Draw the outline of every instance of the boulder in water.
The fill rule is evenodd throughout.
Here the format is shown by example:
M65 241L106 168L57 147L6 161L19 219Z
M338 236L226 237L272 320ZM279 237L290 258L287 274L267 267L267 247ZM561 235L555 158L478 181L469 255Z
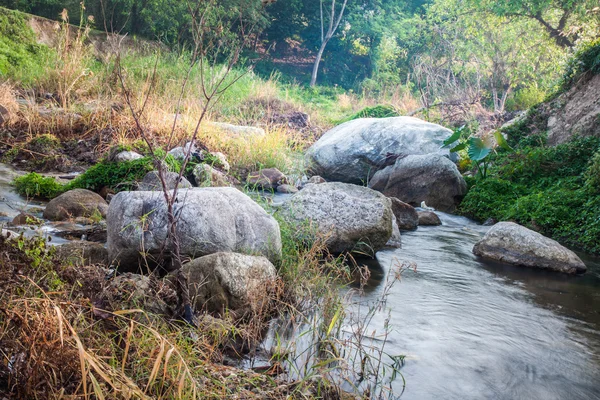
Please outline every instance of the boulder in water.
M440 154L448 157L452 156L447 149L442 149L444 140L452 135L452 131L439 125L434 124L412 117L393 117L389 118L360 118L342 124L328 131L315 143L308 149L307 154L314 172L329 181L337 181L360 184L367 182L374 173L388 165L392 165L396 158L417 154Z
M280 211L285 218L300 227L308 221L326 238L326 243L329 250L334 253L338 253L355 251L360 252L374 252L385 246L392 234L392 223L393 217L390 200L381 194L366 187L343 183L324 183L320 184L310 184L293 196L281 207Z
M265 256L275 264L281 257L281 240L279 226L276 220L245 194L234 188L206 188L184 189L178 192L174 210L178 220L177 227L181 256L195 258L218 252L234 252ZM144 255L151 266L157 263L156 259L164 249L167 256L174 246L167 238L168 225L167 220L167 209L163 194L159 192L137 191L135 192L120 192L112 199L107 217L107 226L108 234L107 243L110 259L120 264L120 270L135 271L144 263Z
M394 197L390 197L391 204L393 213L395 217L399 230L415 230L419 224L419 217L417 212L414 207L406 203L405 203Z
M402 158L398 158L394 164L383 169L374 174L369 184L370 188L377 190L390 197L394 197L412 205L417 205L424 201L429 205L441 211L452 212L465 194L467 190L466 182L453 162L441 155L430 154L428 155L412 155Z
M492 227L480 241L476 243L473 249L473 254L486 258L517 265L534 268L550 270L570 274L583 273L587 270L585 265L577 255L557 242L538 233L515 223L509 222L499 222Z
M435 212L431 211L418 211L418 224L421 226L437 226L442 225L442 223L439 217Z
M86 189L74 189L66 192L55 198L48 203L42 216L46 219L54 221L60 221L80 217L91 217L97 215L105 217L108 209L108 205L104 199L96 193Z

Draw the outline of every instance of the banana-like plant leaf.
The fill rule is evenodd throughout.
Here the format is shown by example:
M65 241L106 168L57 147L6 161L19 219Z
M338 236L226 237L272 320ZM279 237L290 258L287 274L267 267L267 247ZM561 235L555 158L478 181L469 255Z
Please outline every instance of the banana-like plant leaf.
M447 147L455 142L460 138L462 131L462 127L454 131L454 133L448 138L443 141L443 147Z
M513 151L512 147L510 146L502 134L499 130L495 130L497 131L494 131L494 136L496 140L496 141L501 148L508 151Z
M491 151L492 147L489 143L484 142L481 138L475 137L469 138L469 143L468 154L471 160L476 161L480 161L487 157Z
M451 153L455 153L466 148L468 143L464 142L465 143L458 144L458 145L454 147L449 150Z

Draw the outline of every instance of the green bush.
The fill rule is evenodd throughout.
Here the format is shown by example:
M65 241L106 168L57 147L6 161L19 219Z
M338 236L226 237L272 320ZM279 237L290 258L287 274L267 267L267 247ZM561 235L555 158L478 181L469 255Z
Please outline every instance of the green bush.
M366 107L341 122L346 122L352 120L360 118L382 118L399 116L399 113L395 109L395 108L389 105L378 105L370 107Z
M573 84L582 76L587 73L597 74L600 73L600 38L596 39L580 45L574 55L568 61L566 65L565 72L560 83L558 91L551 97L556 97L557 95L570 89Z
M573 247L577 247L592 253L600 254L600 197L598 193L598 184L600 180L600 158L598 150L600 138L583 138L551 148L537 147L526 147L515 152L496 156L489 170L487 179L469 182L470 189L460 206L460 213L482 222L489 218L500 220L511 220L533 229Z
M28 198L34 198L51 199L63 192L63 185L56 181L56 179L52 177L45 177L33 172L26 175L16 178L14 182L16 189L19 194Z
M152 160L149 156L140 159L126 162L102 162L91 167L85 172L66 185L65 190L80 188L88 189L94 191L100 191L104 186L116 191L130 190L134 188L135 182L141 180L146 174L154 169Z

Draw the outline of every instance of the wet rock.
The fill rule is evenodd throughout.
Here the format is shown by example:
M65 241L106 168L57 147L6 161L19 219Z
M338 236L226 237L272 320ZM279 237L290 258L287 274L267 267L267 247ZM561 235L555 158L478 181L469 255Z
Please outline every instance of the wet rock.
M56 255L58 259L67 264L76 266L95 265L108 265L108 251L102 244L84 241L73 241L56 247Z
M262 169L262 170L250 173L247 178L247 184L251 187L260 189L265 190L276 190L279 185L287 183L287 178L282 172L275 168L269 168L267 169Z
M92 217L98 215L105 218L108 209L108 205L104 199L96 193L85 189L74 189L64 193L50 201L45 208L43 215L44 218L53 221L60 221L78 217Z
M393 217L392 226L392 234L390 238L386 244L387 247L401 248L402 247L401 240L401 235L395 216Z
M409 204L405 203L394 197L390 197L392 207L392 211L396 219L399 230L415 230L419 224L419 217L417 212L415 208Z
M442 225L442 223L439 217L435 212L431 211L418 211L418 225L421 226L437 226Z
M308 185L283 204L279 212L287 219L302 229L306 221L310 221L317 231L325 237L328 249L335 254L349 251L368 252L373 252L383 247L388 241L392 234L392 221L393 217L390 200L381 194L368 188L356 185L340 183L325 183L317 185Z
M220 252L192 260L183 266L183 272L187 276L192 302L196 310L205 310L209 312L224 315L226 310L234 311L239 315L249 312L257 313L267 311L263 309L268 299L268 288L273 284L277 277L276 270L272 263L266 258L235 253Z
M281 240L279 226L276 220L246 195L234 188L197 188L180 190L174 211L178 217L177 232L179 238L181 255L194 258L218 252L234 252L263 255L275 263L281 258ZM110 257L120 264L120 271L136 271L144 255L151 264L156 264L156 257L164 250L168 252L172 246L167 239L167 210L163 194L159 192L119 192L111 202L107 216L108 232L108 248Z
M10 230L2 228L0 231L0 235L6 238L10 239L14 239L18 237L19 235L17 232Z
M298 192L298 190L295 186L287 184L277 185L277 191L278 193L287 194L293 194Z
M193 171L193 175L197 186L202 187L227 187L231 185L226 174L214 168L207 164L198 164Z
M160 180L158 171L151 171L144 177L138 188L139 191L162 191L163 189L162 185ZM164 175L166 184L168 190L174 189L179 179L179 174L175 172L170 172L166 171ZM192 187L191 183L184 177L181 177L181 180L177 186L181 189L190 188Z
M446 157L434 154L428 155L412 155L402 158L398 158L394 164L375 173L369 183L369 187L379 191L390 197L395 197L409 204L417 205L424 201L429 205L441 211L448 212L454 211L457 205L466 193L467 187L466 183L455 164Z
M21 213L14 217L11 223L13 226L26 225L38 225L42 223L42 221L33 215L28 213L21 212Z
M498 222L496 219L492 218L489 218L481 225L486 226L492 226Z
M582 273L586 272L586 266L577 255L557 242L538 233L515 223L509 222L499 222L491 228L480 241L476 243L473 249L473 254L486 258L521 266L555 271L570 274Z
M443 143L453 132L449 129L411 117L393 117L391 118L362 118L353 120L340 125L327 132L314 144L307 150L307 156L311 162L313 171L330 181L337 181L360 184L367 182L375 172L394 162L396 158L416 154L440 154L446 156L451 156L447 149L442 149Z
M140 154L136 152L132 151L122 151L118 153L113 157L113 161L118 162L127 162L132 161L143 158L144 157Z

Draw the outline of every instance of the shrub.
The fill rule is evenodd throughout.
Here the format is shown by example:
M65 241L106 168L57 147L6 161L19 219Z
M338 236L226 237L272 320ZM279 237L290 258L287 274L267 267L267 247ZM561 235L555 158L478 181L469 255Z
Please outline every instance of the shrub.
M94 191L100 191L104 186L116 191L129 190L134 188L135 182L140 180L149 172L153 170L153 165L152 158L145 157L140 159L126 162L102 162L91 167L85 172L66 185L65 190L80 188L88 189Z
M56 179L52 177L45 177L34 172L33 172L26 175L16 178L14 182L17 192L21 195L30 198L37 198L50 199L55 197L63 191L63 185L56 181Z
M598 150L591 159L589 166L586 172L586 185L590 190L591 192L596 194L600 193L600 150Z
M387 105L378 105L370 107L366 107L349 117L340 122L345 122L356 119L361 118L382 118L399 116L399 114L393 106Z

